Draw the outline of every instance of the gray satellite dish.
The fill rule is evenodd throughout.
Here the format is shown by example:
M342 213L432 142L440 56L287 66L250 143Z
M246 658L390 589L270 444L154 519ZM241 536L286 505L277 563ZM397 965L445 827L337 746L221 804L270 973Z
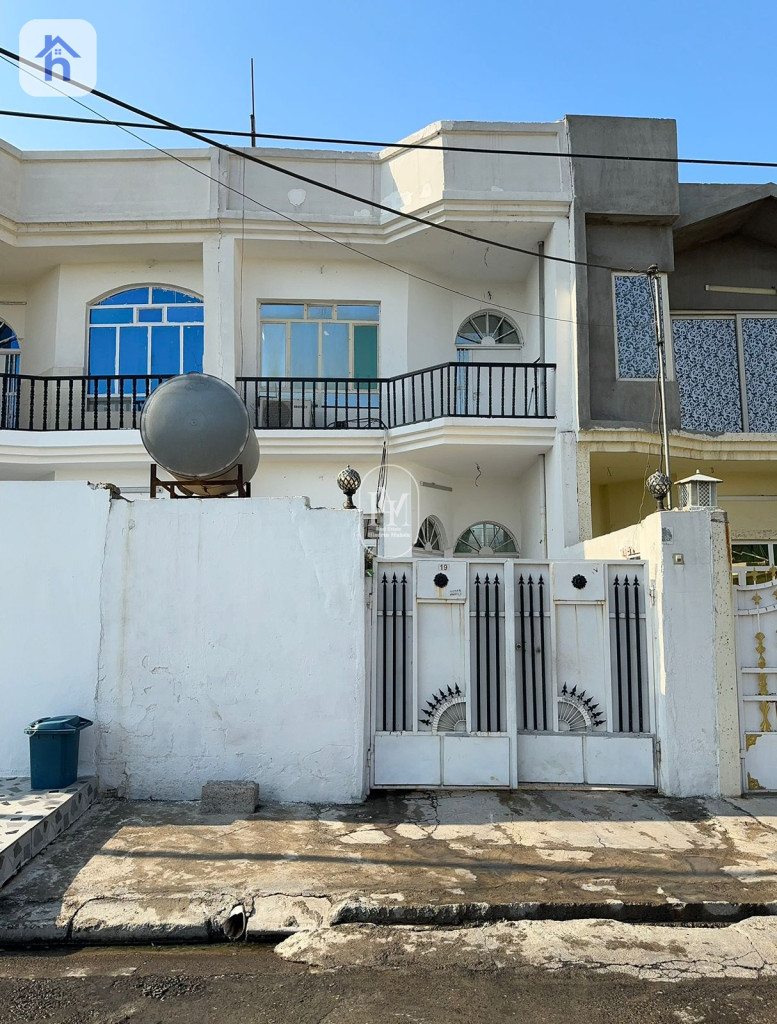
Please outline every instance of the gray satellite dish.
M201 373L188 373L171 378L154 390L144 405L140 423L141 440L152 459L175 478L186 482L185 492L204 496L223 495L238 489L234 482L236 466L242 466L243 479L248 482L256 471L259 461L259 447L244 403L234 388L221 379ZM219 484L225 478L232 482Z

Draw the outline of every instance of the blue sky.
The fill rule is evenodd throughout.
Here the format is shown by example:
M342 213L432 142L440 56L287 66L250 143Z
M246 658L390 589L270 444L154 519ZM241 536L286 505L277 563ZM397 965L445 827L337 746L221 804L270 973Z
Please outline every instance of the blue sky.
M371 0L221 0L135 0L131 3L0 0L0 37L4 46L17 51L20 26L32 18L82 18L94 24L98 39L98 87L181 123L200 127L248 128L250 56L257 62L257 130L290 134L398 139L438 119L555 121L568 113L676 118L681 156L777 160L774 128L776 3L763 0L673 0L648 3L499 0L394 0L390 5ZM22 149L121 148L142 144L115 128L72 126L2 117L0 136ZM17 71L0 61L2 108L89 115L68 98L31 98L20 88ZM761 181L777 179L777 170L690 167L680 171L683 180ZM187 146L187 141L156 132L148 134L164 146ZM106 113L111 108L89 96L89 104Z

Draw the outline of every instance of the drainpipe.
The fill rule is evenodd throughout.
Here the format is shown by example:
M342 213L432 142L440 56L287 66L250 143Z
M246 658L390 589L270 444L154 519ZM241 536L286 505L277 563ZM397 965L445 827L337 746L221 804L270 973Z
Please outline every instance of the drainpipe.
M544 364L546 355L545 340L545 286L544 241L538 242L538 281L539 303L539 362Z
M540 514L541 532L542 536L543 554L544 559L548 557L547 530L547 497L546 493L547 489L546 472L546 457L544 453L539 455L541 470Z

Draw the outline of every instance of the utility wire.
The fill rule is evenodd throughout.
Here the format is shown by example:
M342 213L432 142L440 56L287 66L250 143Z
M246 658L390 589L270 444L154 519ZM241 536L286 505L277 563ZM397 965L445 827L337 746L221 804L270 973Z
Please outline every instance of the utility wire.
M540 150L498 149L487 147L463 146L445 143L439 144L366 140L266 133L210 128L183 128L179 131L242 138L255 138L273 141L303 142L318 144L346 145L387 149L455 152L483 154L576 159L684 165L726 166L777 169L777 162L744 160L639 155L630 154L578 153ZM159 130L171 130L164 124L124 121L117 121L4 109L0 109L0 116L14 117L76 123Z
M198 131L184 128L176 123L148 112L98 89L89 90L79 82L71 79L70 84L114 105L155 122L171 130L181 133L227 153L256 164L274 172L351 200L374 208L411 222L458 237L538 259L540 254L533 250L469 233L446 224L438 223L334 186L295 171L279 166L257 156L251 150L245 151L218 141ZM555 262L611 272L622 269L603 264L592 263L546 253L542 258ZM44 70L41 66L7 49L0 47L0 55L38 71ZM633 268L624 268L627 272L634 272Z
M111 120L77 97L66 94L50 82L51 88L101 119L95 122L118 127L137 141L226 189L243 200L247 200L290 223L345 249L350 253L364 258L402 275L447 292L482 304L483 297L470 294L395 265L374 255L355 248L352 244L327 233L264 204L253 197L189 163L177 154L157 145L130 130L126 126ZM489 292L489 302L493 308L551 322L568 324L580 327L607 327L611 325L580 321L572 318L553 317L545 314L524 310L491 300ZM10 64L6 57L1 58Z

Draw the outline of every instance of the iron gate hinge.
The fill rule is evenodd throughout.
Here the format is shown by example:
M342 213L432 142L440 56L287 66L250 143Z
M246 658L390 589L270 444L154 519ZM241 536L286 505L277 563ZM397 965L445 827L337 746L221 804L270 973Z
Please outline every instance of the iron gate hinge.
M649 593L651 605L655 607L656 599L656 587L654 583L651 583L649 589Z

